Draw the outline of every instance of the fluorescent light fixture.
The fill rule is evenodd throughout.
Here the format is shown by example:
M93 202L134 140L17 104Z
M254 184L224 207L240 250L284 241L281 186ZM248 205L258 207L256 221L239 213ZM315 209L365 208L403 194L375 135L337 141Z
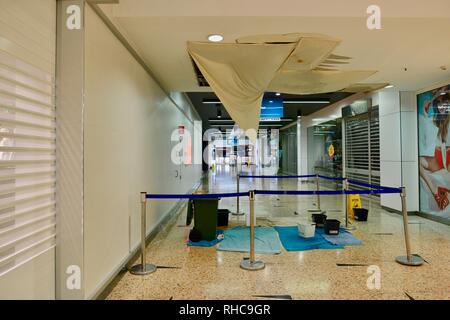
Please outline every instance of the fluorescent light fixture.
M312 121L317 122L323 122L328 121L331 119L323 118L316 118L312 119Z
M331 102L328 100L292 100L284 100L283 103L286 104L327 104Z
M276 96L280 96L282 94L280 93L276 93Z
M230 119L209 119L209 122L233 122L234 124L234 120Z
M327 104L331 102L328 100L285 100L282 102L285 104ZM222 103L218 100L203 100L202 103L205 104L220 104Z
M273 119L275 118L270 118L266 119L260 119L260 122L269 122L274 121L289 122L294 121L290 118L276 118L276 120ZM218 122L222 123L234 123L234 120L230 119L209 119L208 121L212 123ZM223 124L225 125L227 124Z
M284 125L280 124L262 124L258 126L262 127L281 127ZM226 124L212 124L211 127L234 127L234 125Z
M220 102L218 101L204 101L201 103L206 104L220 104Z
M318 126L325 127L336 127L336 125L334 124L328 124L324 123L326 124L321 124Z
M202 103L205 104L221 104L221 102L217 100L203 100Z
M232 124L213 124L210 126L215 127L234 127L234 125Z
M218 34L212 34L208 36L208 40L212 42L219 42L223 41L224 37L222 35Z
M272 117L274 118L261 118L260 122L269 122L274 121L272 122L277 122L281 121L281 118L277 117Z

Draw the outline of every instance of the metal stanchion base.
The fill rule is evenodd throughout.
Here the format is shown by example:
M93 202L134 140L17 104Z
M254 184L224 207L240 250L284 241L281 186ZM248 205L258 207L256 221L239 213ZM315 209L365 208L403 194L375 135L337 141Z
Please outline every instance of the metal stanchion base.
M134 275L145 275L150 274L156 271L157 269L157 267L155 265L151 264L145 264L143 269L143 265L141 264L137 264L139 265L135 265L130 269L130 273Z
M241 212L232 212L230 213L234 216L241 216L245 215L245 213L240 211Z
M247 270L254 271L261 270L265 268L265 263L262 261L256 261L252 262L248 259L243 259L240 265L241 268Z
M415 255L411 255L410 259L408 259L408 256L400 256L396 257L396 262L403 265L412 266L419 266L423 264L424 262L424 260L419 256Z

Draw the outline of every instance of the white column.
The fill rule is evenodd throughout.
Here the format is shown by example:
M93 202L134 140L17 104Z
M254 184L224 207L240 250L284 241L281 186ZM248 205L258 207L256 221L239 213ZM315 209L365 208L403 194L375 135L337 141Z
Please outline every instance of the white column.
M380 122L380 176L382 185L395 187L404 186L410 196L407 197L407 205L408 211L417 211L419 206L418 203L418 186L417 131L416 96L414 92L385 91L387 92L380 92L378 97ZM383 194L381 197L381 205L390 208L397 210L401 210L401 204L400 197L396 194Z

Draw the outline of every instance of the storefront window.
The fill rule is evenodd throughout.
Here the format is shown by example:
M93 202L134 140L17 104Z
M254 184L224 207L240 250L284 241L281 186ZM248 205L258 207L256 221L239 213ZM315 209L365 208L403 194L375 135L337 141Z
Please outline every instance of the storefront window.
M324 175L334 177L342 177L342 123L341 119L334 120L310 127L307 130L308 148L308 171L311 173Z

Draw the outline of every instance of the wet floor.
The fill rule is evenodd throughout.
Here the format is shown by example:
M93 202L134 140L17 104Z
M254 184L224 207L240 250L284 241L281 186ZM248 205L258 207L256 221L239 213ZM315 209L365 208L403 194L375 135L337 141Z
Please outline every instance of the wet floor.
M146 276L135 276L125 272L118 276L106 299L315 299L450 299L450 227L416 216L410 216L410 231L413 252L421 255L427 262L419 267L404 266L395 262L396 256L405 255L403 224L401 215L383 210L377 198L363 198L363 206L369 209L368 222L353 222L353 235L364 242L362 246L351 246L337 250L317 250L297 252L288 252L283 249L278 255L256 255L267 264L262 271L247 271L240 268L240 261L249 254L218 251L213 247L187 247L186 242L190 227L185 227L186 209L182 209L179 214L147 247L147 262L166 267ZM317 196L256 195L255 210L258 226L292 226L309 217L308 209L317 208ZM296 179L244 179L240 179L240 191L253 189L276 190L315 190L315 181L300 181ZM236 192L236 173L232 167L218 167L216 172L204 178L200 188L202 192ZM342 195L320 197L321 209L327 211L327 215L344 223L344 199ZM219 203L219 208L227 208L235 213L237 204L235 198L223 198ZM245 225L245 216L230 216L230 227ZM249 209L249 200L245 197L240 199L240 210L247 213ZM244 167L244 174L261 174ZM337 188L330 184L322 184L321 188Z

